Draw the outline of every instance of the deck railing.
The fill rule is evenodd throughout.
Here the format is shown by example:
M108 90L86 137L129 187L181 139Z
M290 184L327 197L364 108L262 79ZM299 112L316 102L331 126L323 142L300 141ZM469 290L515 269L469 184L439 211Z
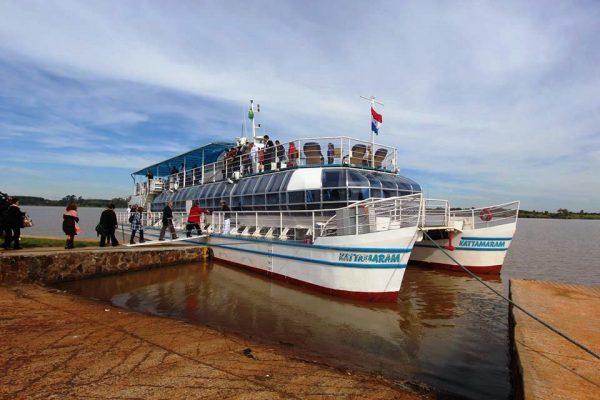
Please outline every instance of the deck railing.
M520 201L506 203L492 206L476 208L456 210L450 210L449 215L451 221L462 221L465 228L477 229L507 224L516 222L518 218L518 213L520 205Z
M371 142L345 137L321 137L299 139L282 144L283 151L277 146L266 148L262 147L262 143L258 142L259 151L254 155L245 146L244 154L229 157L225 156L215 162L201 166L185 166L182 171L175 172L165 177L156 177L145 182L140 182L136 184L134 195L145 195L149 193L159 193L166 189L175 190L186 187L201 184L229 179L237 179L241 177L269 171L282 170L295 167L326 166L351 166L391 172L397 172L397 150L392 147L375 143L374 149Z
M354 235L417 226L421 215L422 199L420 194L414 195L362 201L346 207L336 209L308 211L278 211L272 212L266 211L246 212L228 211L230 212L217 211L212 213L211 224L214 233L254 237L277 238L281 240L292 240L303 241L312 243L316 237Z

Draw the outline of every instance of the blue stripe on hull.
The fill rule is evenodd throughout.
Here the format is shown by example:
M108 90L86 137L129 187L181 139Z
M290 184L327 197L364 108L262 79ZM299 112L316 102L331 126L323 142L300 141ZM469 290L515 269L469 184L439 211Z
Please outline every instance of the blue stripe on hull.
M368 247L370 248L350 247L328 246L324 245L308 244L276 240L258 239L254 238L242 237L238 235L232 236L233 235L212 234L209 236L213 237L234 240L240 240L261 243L266 243L287 246L311 248L312 249L319 249L341 251L369 252L400 253L409 253L413 250L409 248L376 248Z
M210 244L211 246L218 247L230 250L239 251L262 255L271 256L279 258L289 259L298 261L334 266L356 268L379 269L391 269L406 268L407 264L398 263L396 264L359 264L343 262L337 262L322 260L316 260L308 258L260 251L220 244Z

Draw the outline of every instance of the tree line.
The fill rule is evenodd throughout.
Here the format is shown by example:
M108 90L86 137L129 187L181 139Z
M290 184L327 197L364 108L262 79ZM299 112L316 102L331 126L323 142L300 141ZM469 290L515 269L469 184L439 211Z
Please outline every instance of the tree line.
M556 212L542 211L538 211L534 210L530 211L526 210L519 210L519 218L536 218L559 219L600 219L600 213L587 212L583 210L578 211L580 212L571 211L565 208L559 208Z
M72 195L65 195L61 200L50 200L42 197L28 196L14 196L19 198L21 205L48 206L66 206L69 202L73 201L77 203L78 207L106 207L108 203L113 203L118 208L126 208L128 204L128 200L124 198L100 199L85 199L81 196Z

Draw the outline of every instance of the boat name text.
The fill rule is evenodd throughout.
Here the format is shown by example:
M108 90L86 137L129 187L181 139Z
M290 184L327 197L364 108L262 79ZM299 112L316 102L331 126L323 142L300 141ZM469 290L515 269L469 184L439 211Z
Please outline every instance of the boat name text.
M458 247L477 248L502 248L506 247L506 242L503 240L469 240L461 239Z
M349 253L341 252L339 255L339 261L346 262L359 262L382 263L399 263L401 260L401 254L369 254L353 253Z

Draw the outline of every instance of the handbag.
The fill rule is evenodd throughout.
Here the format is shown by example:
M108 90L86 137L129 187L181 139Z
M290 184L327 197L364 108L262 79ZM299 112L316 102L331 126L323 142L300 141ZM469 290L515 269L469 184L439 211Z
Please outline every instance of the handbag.
M98 235L106 235L106 232L103 226L102 226L99 222L95 228L95 232L96 231Z
M33 222L31 218L30 218L28 214L24 214L22 218L21 225L22 228L32 227L33 226Z

